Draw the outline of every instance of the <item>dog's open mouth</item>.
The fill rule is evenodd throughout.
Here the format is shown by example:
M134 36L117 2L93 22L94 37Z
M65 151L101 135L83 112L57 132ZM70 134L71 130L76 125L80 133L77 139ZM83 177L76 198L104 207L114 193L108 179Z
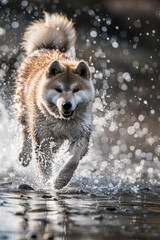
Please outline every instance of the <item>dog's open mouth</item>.
M62 112L62 116L65 118L70 118L72 116L73 112L74 111L65 111L67 112Z

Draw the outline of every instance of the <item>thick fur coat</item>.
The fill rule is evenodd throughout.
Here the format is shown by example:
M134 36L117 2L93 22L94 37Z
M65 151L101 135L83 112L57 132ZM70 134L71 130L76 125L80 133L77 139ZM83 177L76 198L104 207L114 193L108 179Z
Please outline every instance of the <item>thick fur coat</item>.
M87 152L90 134L91 130L92 118L91 114L94 95L94 89L91 80L89 67L84 61L80 61L74 58L74 47L76 36L72 21L61 15L55 14L50 15L45 12L45 19L34 22L29 26L25 32L22 45L27 55L22 62L18 70L18 75L16 81L16 89L14 98L15 102L14 108L17 118L22 126L23 134L23 146L19 156L19 159L25 167L28 164L34 152L40 168L45 178L49 177L52 169L51 165L54 154L65 140L69 139L70 145L69 149L70 157L60 169L56 177L55 184L55 188L59 189L65 186L70 180L74 172L78 165L79 161ZM54 142L51 149L51 142ZM68 57L69 53L73 57Z

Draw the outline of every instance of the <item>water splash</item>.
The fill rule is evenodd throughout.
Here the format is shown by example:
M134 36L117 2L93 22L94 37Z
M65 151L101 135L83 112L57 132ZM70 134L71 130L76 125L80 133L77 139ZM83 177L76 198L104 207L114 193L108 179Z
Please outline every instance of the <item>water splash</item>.
M109 193L116 194L121 191L129 191L133 193L137 193L139 189L146 182L157 184L158 180L154 177L157 170L150 164L146 164L145 159L137 163L132 163L130 156L126 153L127 149L127 145L122 140L122 144L109 146L109 140L106 136L105 131L106 125L106 120L111 124L109 128L113 133L115 130L113 119L117 113L117 111L106 111L104 117L99 117L95 114L93 122L94 126L91 139L89 152L81 161L69 185L60 192L67 193L76 191L87 193L101 195L107 194ZM1 175L0 182L12 182L11 188L17 188L19 184L26 183L37 189L54 189L53 186L54 179L58 170L65 160L68 147L68 141L64 142L54 160L53 167L53 175L48 182L44 182L40 173L35 159L32 160L28 167L24 168L18 160L18 154L21 144L21 140L20 127L14 119L9 116L2 103L0 103L1 122L0 131L0 149L1 147L0 163L1 167L0 172ZM99 100L95 102L93 112L102 108L102 104ZM142 155L141 150L136 150L136 154L139 158ZM144 181L144 175L148 175ZM148 155L148 159L153 157ZM96 105L98 101L100 105Z

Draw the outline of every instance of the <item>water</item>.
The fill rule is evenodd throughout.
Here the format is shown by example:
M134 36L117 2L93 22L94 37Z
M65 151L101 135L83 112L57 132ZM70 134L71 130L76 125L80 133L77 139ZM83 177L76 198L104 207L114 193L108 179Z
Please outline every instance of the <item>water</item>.
M126 4L125 8L118 7L113 1L98 1L91 4L88 0L84 6L81 2L49 1L40 3L36 1L17 1L17 6L10 1L0 0L0 18L0 56L0 94L1 98L0 105L0 239L54 239L116 239L160 239L159 216L160 188L160 135L158 130L160 126L159 108L160 88L159 58L160 54L159 47L159 2L152 1L147 5L134 5L134 1L130 1L137 11L129 10L130 5ZM76 22L78 38L76 48L77 57L83 58L89 62L96 91L96 96L93 108L93 130L88 154L84 157L67 187L59 191L55 191L53 184L55 175L46 184L42 179L34 160L34 158L26 168L22 167L18 161L18 154L21 143L21 129L14 118L12 108L12 97L14 90L14 74L23 56L19 46L21 35L29 21L40 18L44 9L50 11L64 12ZM53 167L53 171L56 175L57 170L64 161L64 154L67 148L67 141L57 155ZM19 184L27 184L35 190L18 190Z
M150 193L149 189L145 188L138 193L140 194L134 195L120 193L115 195L98 196L80 192L78 193L62 194L64 193L55 194L51 191L22 191L15 190L9 191L5 189L1 189L0 194L1 224L0 229L0 239L103 239L118 239L132 239L159 239L160 235L159 222L159 201L160 203L159 189L156 190L157 194Z

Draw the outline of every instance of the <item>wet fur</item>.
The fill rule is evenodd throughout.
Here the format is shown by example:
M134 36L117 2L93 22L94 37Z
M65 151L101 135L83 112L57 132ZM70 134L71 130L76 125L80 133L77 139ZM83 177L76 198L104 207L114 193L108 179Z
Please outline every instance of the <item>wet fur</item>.
M92 120L91 113L94 91L90 78L90 73L87 64L78 60L73 58L69 58L66 54L61 52L62 48L68 51L74 45L75 39L75 31L73 27L73 23L66 18L62 16L55 14L50 15L46 13L45 20L41 20L32 24L27 30L24 36L23 46L27 54L18 70L18 75L16 81L16 89L14 98L15 102L14 108L17 118L22 126L23 144L19 159L25 167L27 166L32 156L33 150L41 171L46 179L51 173L51 164L54 154L62 144L64 140L68 139L70 143L69 151L70 156L58 172L55 182L55 187L59 189L65 186L69 181L78 165L79 161L87 152L91 128ZM73 104L73 115L66 119L61 112L61 108L62 104L65 99L69 99ZM58 95L56 90L60 84L63 88L62 93ZM36 36L38 37L42 30L41 42L35 41ZM56 33L56 37L52 29L60 29L60 34ZM75 85L80 91L76 93L72 93ZM53 36L49 42L46 31ZM56 142L54 147L50 149L50 142ZM55 65L52 72L52 64ZM60 41L60 46L57 45ZM55 49L50 49L54 46ZM47 48L51 44L48 50Z

